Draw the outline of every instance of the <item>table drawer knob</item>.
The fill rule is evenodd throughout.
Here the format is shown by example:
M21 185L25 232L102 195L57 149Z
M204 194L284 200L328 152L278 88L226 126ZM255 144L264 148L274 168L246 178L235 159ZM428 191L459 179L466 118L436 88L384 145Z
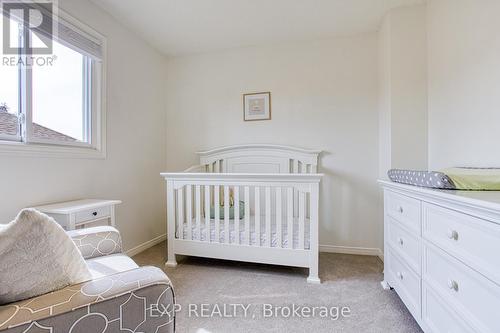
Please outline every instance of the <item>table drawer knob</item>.
M398 240L398 242L402 247L404 245L404 241L403 238L400 237Z
M398 211L399 213L403 214L404 210L402 206L399 206Z
M98 213L97 212L93 212L92 214L93 216L97 216Z
M449 289L454 290L454 291L458 292L459 288L458 282L457 282L454 280L450 279L449 281L448 279L448 285Z
M457 231L455 230L450 230L452 229L448 230L447 235L449 239L454 240L458 240L459 235Z
M401 280L405 279L404 278L403 274L401 272L397 272L397 277Z

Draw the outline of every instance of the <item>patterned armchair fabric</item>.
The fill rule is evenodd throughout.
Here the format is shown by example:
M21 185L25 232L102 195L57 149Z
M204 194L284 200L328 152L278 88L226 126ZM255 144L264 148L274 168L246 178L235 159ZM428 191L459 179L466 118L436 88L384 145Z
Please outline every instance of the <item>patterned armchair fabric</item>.
M85 259L95 258L95 257L108 255L122 252L122 243L120 233L114 227L108 226L102 226L93 228L72 230L67 232L75 243Z
M170 333L175 331L174 294L170 281L163 271L155 267L141 267L107 276L64 288L48 294L2 306L0 306L0 333L119 333L123 332L150 333ZM88 247L84 247L85 254L93 258L99 253L115 253L117 247L121 247L118 231L112 231L106 235L101 228L97 228L95 236L90 236L89 230L85 230L86 236L79 239L94 245L94 251ZM118 245L113 249L110 243L105 240L115 237L114 242Z

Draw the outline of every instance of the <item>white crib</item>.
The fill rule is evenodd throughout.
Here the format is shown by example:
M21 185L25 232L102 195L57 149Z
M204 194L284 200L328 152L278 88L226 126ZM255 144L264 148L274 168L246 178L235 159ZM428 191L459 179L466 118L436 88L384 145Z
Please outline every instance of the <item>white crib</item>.
M167 184L167 215L168 259L166 265L172 267L177 265L175 254L309 268L308 282L320 283L318 272L318 231L319 185L322 175L317 173L318 157L321 152L285 146L259 144L224 147L198 153L200 157L200 165L192 167L181 173L161 173Z

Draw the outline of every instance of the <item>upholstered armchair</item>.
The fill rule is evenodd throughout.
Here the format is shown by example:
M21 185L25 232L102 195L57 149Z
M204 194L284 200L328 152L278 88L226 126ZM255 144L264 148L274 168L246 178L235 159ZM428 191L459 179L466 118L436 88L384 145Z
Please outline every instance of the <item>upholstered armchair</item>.
M130 258L122 253L121 236L115 228L106 226L72 231L68 232L84 257L93 276L92 280L29 299L0 306L0 333L112 333L121 332L166 333L174 332L175 328L174 293L170 281L163 271L155 267L140 267Z

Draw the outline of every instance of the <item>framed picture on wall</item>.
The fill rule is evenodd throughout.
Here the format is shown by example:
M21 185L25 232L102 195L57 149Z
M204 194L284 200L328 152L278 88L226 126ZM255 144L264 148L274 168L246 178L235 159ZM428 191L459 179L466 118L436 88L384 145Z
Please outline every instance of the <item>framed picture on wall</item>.
M271 92L262 92L260 93L243 94L244 117L244 121L245 121L271 120Z

